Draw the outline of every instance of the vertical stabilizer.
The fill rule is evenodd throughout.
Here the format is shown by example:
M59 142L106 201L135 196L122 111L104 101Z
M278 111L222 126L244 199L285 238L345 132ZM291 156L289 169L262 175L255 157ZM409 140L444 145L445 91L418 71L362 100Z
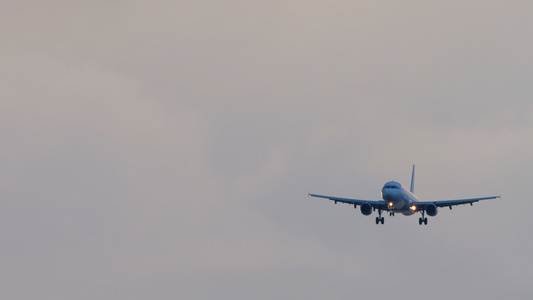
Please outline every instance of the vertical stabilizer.
M413 193L414 193L414 189L415 173L415 166L413 163L412 175L410 188L410 192Z

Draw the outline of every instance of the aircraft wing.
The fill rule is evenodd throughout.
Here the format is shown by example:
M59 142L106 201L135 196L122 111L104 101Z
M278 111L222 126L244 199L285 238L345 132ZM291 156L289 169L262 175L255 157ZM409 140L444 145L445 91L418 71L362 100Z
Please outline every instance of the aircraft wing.
M501 198L501 196L492 196L488 197L474 198L465 199L447 200L431 201L417 202L413 205L416 205L418 211L419 210L425 210L425 208L429 205L433 204L438 207L449 207L457 205L474 204L472 203L477 202L483 200L487 200Z
M385 210L388 210L386 203L383 201L375 201L369 200L353 199L336 197L320 195L312 194L308 194L310 195L308 196L328 199L334 201L335 203L339 202L344 203L356 205L361 205L365 203L369 204L374 208Z

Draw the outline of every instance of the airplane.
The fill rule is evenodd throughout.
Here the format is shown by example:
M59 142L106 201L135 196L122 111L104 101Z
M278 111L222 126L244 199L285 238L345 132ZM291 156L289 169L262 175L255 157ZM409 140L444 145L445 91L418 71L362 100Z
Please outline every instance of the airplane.
M420 201L414 194L415 165L413 165L410 189L408 192L400 183L394 181L390 181L386 183L382 189L382 200L375 201L369 200L352 199L312 194L309 193L308 196L328 199L334 201L336 205L338 202L352 204L356 209L359 204L361 213L366 216L370 215L373 211L378 210L378 217L375 218L376 224L384 224L384 217L381 216L383 211L387 211L392 218L396 212L408 216L420 211L422 215L419 219L419 225L427 225L428 220L425 214L432 217L436 216L438 212L438 207L447 207L451 210L452 206L470 204L471 206L475 202L499 198L502 196L494 196L475 198L451 200L427 201Z

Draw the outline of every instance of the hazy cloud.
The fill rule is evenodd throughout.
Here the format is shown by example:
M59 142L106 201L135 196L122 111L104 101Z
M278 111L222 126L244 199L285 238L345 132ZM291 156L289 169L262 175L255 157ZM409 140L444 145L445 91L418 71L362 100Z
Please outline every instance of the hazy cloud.
M1 298L162 299L239 299L371 297L382 299L404 295L417 299L435 296L478 299L523 298L529 294L530 250L528 214L533 142L532 71L531 4L515 1L452 2L314 1L199 1L23 2L3 1L0 16L0 113L2 213L0 261L5 269L0 290ZM440 212L426 227L419 227L414 217L388 217L383 227L351 208L305 197L308 192L377 199L383 182L394 179L408 185L411 163L418 164L417 193L424 200L502 194L504 199Z

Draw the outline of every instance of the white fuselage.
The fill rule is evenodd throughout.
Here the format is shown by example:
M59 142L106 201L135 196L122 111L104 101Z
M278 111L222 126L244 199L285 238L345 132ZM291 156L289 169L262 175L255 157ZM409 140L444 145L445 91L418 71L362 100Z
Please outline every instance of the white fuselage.
M414 209L411 208L415 203L419 201L417 197L412 193L404 188L401 184L395 181L390 181L385 184L382 190L382 196L383 200L387 203L388 208L393 212L397 212L406 215L411 215L416 212L416 208Z

